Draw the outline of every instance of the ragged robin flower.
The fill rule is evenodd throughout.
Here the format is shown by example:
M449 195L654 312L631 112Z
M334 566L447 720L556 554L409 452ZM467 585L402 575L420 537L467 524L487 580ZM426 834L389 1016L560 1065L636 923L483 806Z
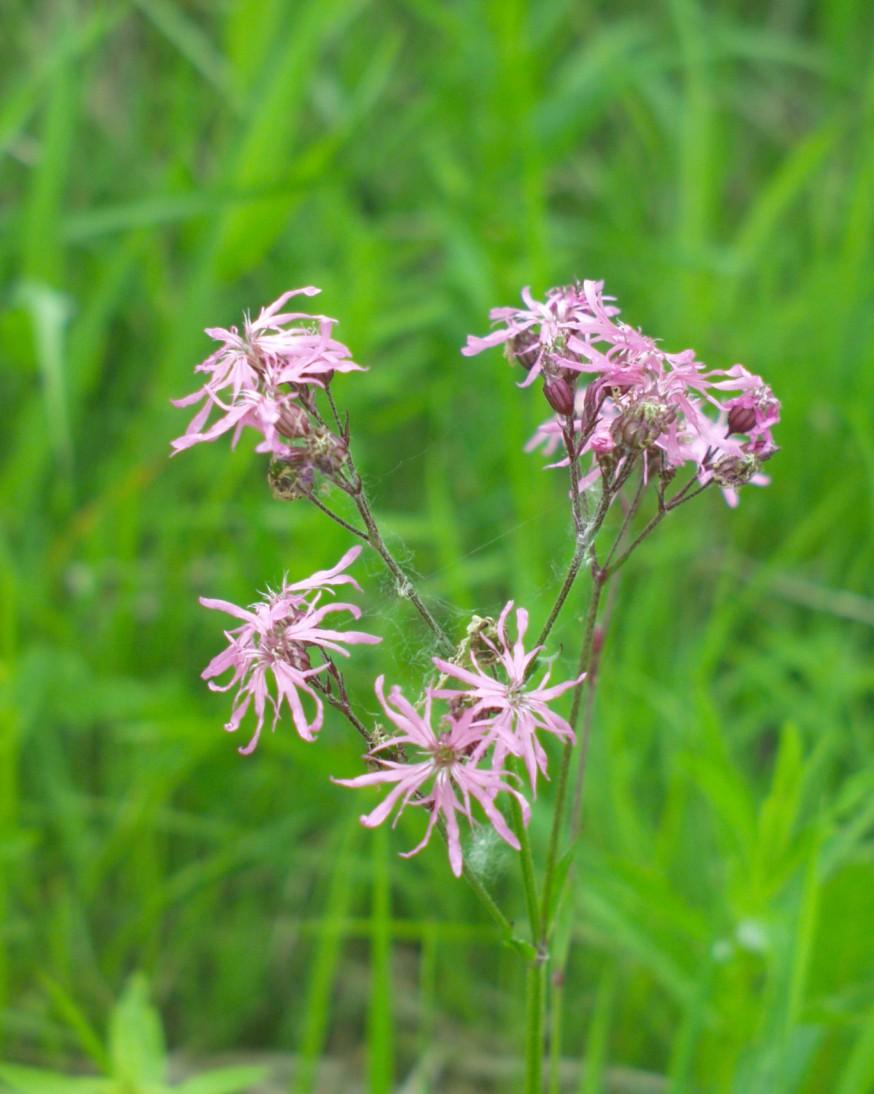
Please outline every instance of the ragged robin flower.
M330 668L329 654L350 655L345 645L379 643L382 639L366 632L328 629L323 623L330 614L345 613L359 620L362 611L352 603L319 603L323 594L342 584L359 585L344 571L358 556L362 548L358 545L346 553L335 566L296 583L283 582L281 588L247 609L223 600L200 598L203 606L225 612L241 622L239 626L225 632L228 644L201 673L213 690L224 691L237 687L230 720L225 727L231 733L238 729L251 704L257 720L253 737L239 752L248 755L256 748L268 710L272 710L272 726L274 730L284 702L288 706L297 732L304 740L312 741L323 725L323 702L311 681ZM314 712L307 714L300 693L311 701ZM228 671L232 674L224 685L213 682Z
M525 651L524 638L528 623L528 613L520 608L516 610L516 640L511 642L507 633L507 619L514 605L511 600L504 608L497 622L497 641L491 641L484 633L479 640L491 649L497 676L484 670L475 651L471 648L469 655L475 671L438 658L433 659L435 666L445 675L466 685L462 691L440 687L432 692L433 696L457 703L464 699L485 740L492 745L495 764L502 766L508 754L522 758L532 787L536 786L538 772L545 775L547 763L545 750L538 739L538 732L550 733L563 740L575 740L570 724L550 707L551 702L584 680L585 674L560 684L547 687L551 670L547 670L539 684L528 680L532 665L542 650L542 646Z
M447 716L437 732L432 725L431 694L426 695L423 712L418 712L395 686L386 698L383 676L379 676L374 687L387 717L400 732L385 739L369 753L368 758L379 765L379 769L350 779L333 779L340 785L356 788L378 785L391 785L391 790L379 805L360 819L366 827L375 827L382 823L397 809L395 821L408 805L421 807L428 812L426 831L420 843L401 857L411 857L426 846L438 821L444 821L451 869L459 877L464 869L458 818L460 813L473 825L472 801L478 802L489 823L506 843L518 851L520 843L494 802L498 794L505 791L519 802L526 824L530 814L528 802L507 780L513 777L493 763L484 763L484 738L472 712L468 710L457 716ZM409 756L406 760L383 758L387 750Z

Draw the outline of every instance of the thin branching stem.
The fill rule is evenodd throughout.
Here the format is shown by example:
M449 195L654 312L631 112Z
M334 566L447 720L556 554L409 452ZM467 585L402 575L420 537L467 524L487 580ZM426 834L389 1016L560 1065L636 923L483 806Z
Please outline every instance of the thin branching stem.
M454 652L455 646L422 600L408 575L390 552L380 532L365 495L359 484L359 490L352 497L368 530L368 542L380 556L389 571L395 579L397 594L403 598L409 600L428 627L446 650Z
M579 470L577 462L577 452L573 424L573 416L571 414L569 424L565 429L563 435L565 447L569 461L569 472L571 496L572 513L575 532L578 542L583 534L583 516L581 510L581 495L579 485Z
M607 568L609 574L613 574L621 568L638 546L646 540L671 511L688 502L709 488L709 482L688 493L694 479L688 483L676 494L666 502L660 500L659 510L653 515L643 529L623 553Z
M343 714L344 716L362 737L367 743L369 747L373 747L374 741L370 733L364 725L353 712L347 700L342 699L327 692L322 692L329 704Z
M338 430L343 434L344 428L334 398L329 386L325 390L326 396L335 422Z
M454 652L454 644L422 600L409 576L390 551L380 531L365 493L362 480L349 454L343 467L332 479L353 501L366 527L366 533L339 519L345 527L368 543L380 557L394 579L395 591L398 596L411 602L418 613L445 650ZM333 519L339 518L329 512Z
M332 520L347 531L368 543L370 540L367 532L356 527L336 513L323 503L311 492L306 492L304 495L308 501Z
M642 472L634 495L626 510L622 525L608 553L603 565L604 570L609 570L611 562L619 546L640 506L646 485L646 479Z
M543 645L551 631L575 582L597 534L603 524L612 501L616 493L616 489L605 482L598 507L591 521L577 539L574 552L564 580L547 619L537 639L537 645Z
M327 658L325 663L327 664L329 677L336 687L336 693L332 688L329 682L321 679L317 675L311 678L312 685L334 709L338 710L363 738L371 749L375 742L371 733L353 711L342 675L331 659Z
M487 912L507 938L511 937L513 930L512 923L500 908L486 887L477 875L469 866L465 865L463 871L463 876Z
M653 515L643 529L625 551L612 564L608 572L612 574L618 571L624 564L637 547L649 536L667 515L669 508L663 508Z

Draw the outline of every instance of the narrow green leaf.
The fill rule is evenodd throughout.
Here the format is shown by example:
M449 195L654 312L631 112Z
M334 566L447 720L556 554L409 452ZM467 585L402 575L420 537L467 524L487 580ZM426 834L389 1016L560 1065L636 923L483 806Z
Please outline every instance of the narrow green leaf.
M101 1070L107 1072L111 1069L110 1060L102 1041L73 997L62 985L45 973L39 973L39 978L59 1013L75 1032L83 1049Z

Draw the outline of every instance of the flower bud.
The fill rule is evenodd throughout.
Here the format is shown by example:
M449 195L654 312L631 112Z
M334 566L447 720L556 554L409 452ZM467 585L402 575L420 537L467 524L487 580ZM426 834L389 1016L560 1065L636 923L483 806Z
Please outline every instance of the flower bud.
M509 340L506 345L506 354L509 360L515 360L527 371L534 367L538 360L540 341L538 335L533 330L529 329L521 332Z
M615 420L611 428L612 436L618 445L635 451L649 448L675 419L677 415L677 408L671 405L644 400L624 410Z
M309 653L305 647L299 642L290 642L287 646L287 652L286 657L287 661L291 666L299 671L304 672L308 671L312 666Z
M618 451L610 438L606 443L600 442L591 446L603 478L605 482L609 482L621 456L621 451Z
M267 478L273 496L279 500L293 501L306 497L311 492L314 478L313 466L304 459L294 458L289 460L275 461L270 465Z
M498 656L494 646L499 640L496 623L492 617L482 617L474 615L466 630L466 638L465 642L467 649L477 660L481 666L489 666L497 663Z
M570 383L565 379L558 377L547 379L544 384L544 394L551 407L560 415L565 416L573 414L574 410L574 390Z
M769 435L750 440L743 446L745 451L756 456L760 463L767 461L779 450Z
M729 411L727 423L728 427L728 431L727 435L734 433L748 433L756 423L757 418L756 411L753 407L736 404Z
M583 407L581 418L581 429L583 434L588 434L594 428L596 420L604 401L606 394L600 380L594 380L587 385L584 390Z
M305 447L315 467L324 473L329 475L339 470L347 459L348 451L345 441L341 438L326 430L321 430L313 435Z
M752 454L737 455L726 455L717 460L713 468L713 479L721 486L732 488L747 484L760 467L760 462L756 456Z
M309 421L306 412L294 401L287 399L282 402L277 422L277 428L282 435L289 439L295 439L306 435L309 431Z

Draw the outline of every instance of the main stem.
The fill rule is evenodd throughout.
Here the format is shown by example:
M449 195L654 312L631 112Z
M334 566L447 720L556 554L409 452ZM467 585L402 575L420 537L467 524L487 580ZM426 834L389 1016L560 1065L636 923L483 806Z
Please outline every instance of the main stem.
M541 946L546 946L553 916L553 907L558 851L564 816L572 754L574 745L572 741L566 741L563 747L547 853L540 918L541 926ZM599 604L606 580L605 572L597 568L593 573L593 587L585 623L577 676L587 670L591 655L594 632ZM585 681L575 687L570 722L572 726L577 722Z
M540 1094L542 1087L544 1056L544 1009L546 968L545 955L539 944L541 933L540 907L537 895L533 858L521 806L514 797L512 806L513 812L514 828L520 843L520 861L532 941L536 951L528 966L526 980L525 1090L527 1094Z
M534 960L529 964L526 980L526 1045L525 1090L526 1094L540 1094L543 1088L544 1052L544 1020L547 966L544 961Z

